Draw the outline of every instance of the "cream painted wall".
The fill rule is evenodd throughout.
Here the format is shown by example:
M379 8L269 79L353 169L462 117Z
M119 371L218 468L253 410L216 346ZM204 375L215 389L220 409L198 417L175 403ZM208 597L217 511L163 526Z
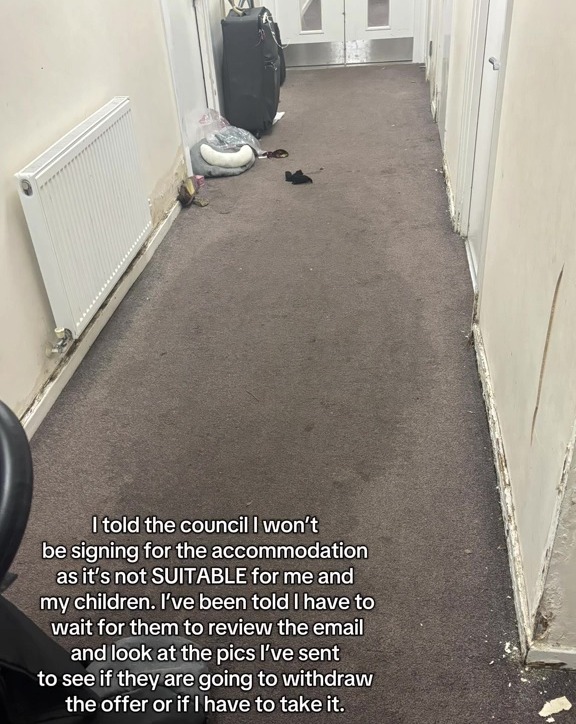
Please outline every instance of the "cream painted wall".
M576 138L573 131L576 112L576 84L571 69L576 61L576 47L571 29L576 21L576 5L570 0L561 0L547 10L546 24L541 24L541 4L535 0L514 2L510 42L506 61L502 112L498 132L498 146L483 272L480 276L479 321L506 456L514 508L511 512L518 534L521 582L525 587L532 661L564 662L576 668L576 459L573 455L576 430L576 337L573 319L576 301ZM473 0L454 2L444 142L445 162L451 189L462 194L470 174L472 126L468 125L465 106L476 61L470 49L476 46L474 26L488 7ZM433 105L442 89L440 49L437 45L428 63ZM438 43L443 0L430 0L429 38Z
M568 492L563 498L563 469L568 466L576 414L576 340L574 321L576 298L576 137L573 126L576 113L576 81L572 70L576 63L576 45L572 34L576 21L576 4L571 0L560 0L546 7L546 23L542 23L542 4L535 0L514 3L484 273L480 292L479 317L510 474L530 616L537 617L537 640L576 648L576 515L574 474L569 480ZM552 563L547 576L547 560L552 553ZM540 597L545 583L546 587L541 606ZM562 525L556 528L559 511Z
M0 12L0 65L3 69L0 90L2 109L0 116L0 274L0 397L20 415L24 412L55 367L55 360L46 358L45 347L53 341L54 325L17 194L13 175L74 126L117 94L131 97L146 187L153 204L154 221L158 222L174 201L176 184L183 173L181 142L168 62L160 7L158 1L121 0L39 2L35 0L3 0Z

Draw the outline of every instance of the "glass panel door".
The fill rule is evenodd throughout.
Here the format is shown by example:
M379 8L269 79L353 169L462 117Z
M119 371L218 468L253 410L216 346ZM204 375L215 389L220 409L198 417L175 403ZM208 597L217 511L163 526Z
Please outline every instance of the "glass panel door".
M279 25L283 43L288 46L285 50L287 66L308 66L338 64L344 64L344 0L279 0L276 4L275 19Z
M390 16L390 0L368 0L368 6L367 10L368 18L367 26L371 29L376 28L386 28L389 26Z
M415 0L346 0L346 63L353 64L372 62L411 61L413 56L413 47Z
M279 0L275 5L276 20L279 24L283 41L288 45L285 51L287 66L304 66L396 61L411 61L413 53L414 19L415 4L425 0Z
M300 0L300 7L301 29L304 32L322 31L322 8L323 0Z

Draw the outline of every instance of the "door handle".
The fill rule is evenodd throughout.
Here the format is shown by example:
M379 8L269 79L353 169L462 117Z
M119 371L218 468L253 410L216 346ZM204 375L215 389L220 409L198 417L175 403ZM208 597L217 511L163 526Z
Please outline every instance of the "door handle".
M493 70L496 71L500 70L501 66L501 65L497 58L493 57L489 57L489 63L493 66Z

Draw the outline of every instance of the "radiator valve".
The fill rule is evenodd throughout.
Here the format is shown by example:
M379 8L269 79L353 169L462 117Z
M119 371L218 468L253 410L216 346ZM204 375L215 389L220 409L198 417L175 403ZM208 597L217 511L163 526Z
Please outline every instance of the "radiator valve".
M55 329L55 333L59 341L51 348L52 354L63 354L66 350L69 345L72 341L73 337L70 329L60 328Z

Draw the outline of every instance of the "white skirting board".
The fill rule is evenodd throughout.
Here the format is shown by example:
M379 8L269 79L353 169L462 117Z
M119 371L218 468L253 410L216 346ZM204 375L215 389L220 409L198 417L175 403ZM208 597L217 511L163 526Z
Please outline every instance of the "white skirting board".
M536 667L549 667L576 670L576 649L552 648L541 646L537 644L532 646L528 652L526 662L529 666Z
M468 265L471 279L474 291L477 295L478 289L477 274L472 254L470 247L470 243L468 237L464 240L466 252Z
M456 212L455 196L450 178L448 166L444 158L443 169L446 192L449 204L449 210L454 231L460 235L464 242L471 279L475 294L478 294L477 277L477 272L470 247L470 243L468 238L463 236L459 227L459 221Z
M181 207L177 201L164 220L158 225L133 262L121 278L107 301L77 341L70 353L62 361L23 416L21 421L30 440L33 436L60 394L119 305L152 258L155 252L179 214Z
M534 639L533 635L534 627L530 617L515 511L505 450L495 403L483 338L476 319L473 326L474 343L489 425L505 529L519 635L522 657L526 665L533 667L544 667L576 670L576 649L557 647L547 645Z
M458 232L456 215L455 204L455 196L453 190L449 168L445 157L443 160L443 174L445 179L446 191L448 197L450 218L451 218L453 229Z
M483 339L479 326L475 320L473 326L473 336L478 368L486 407L495 465L508 550L520 643L523 659L526 658L532 645L532 628L530 624L528 601L525 583L520 546L508 467L500 425L496 407Z

